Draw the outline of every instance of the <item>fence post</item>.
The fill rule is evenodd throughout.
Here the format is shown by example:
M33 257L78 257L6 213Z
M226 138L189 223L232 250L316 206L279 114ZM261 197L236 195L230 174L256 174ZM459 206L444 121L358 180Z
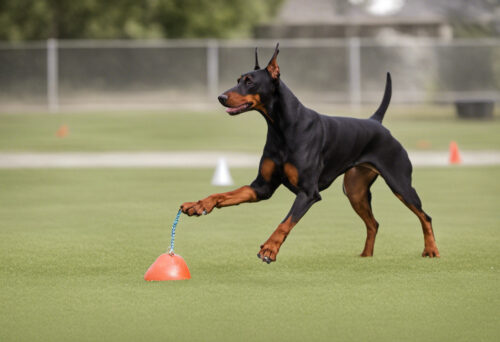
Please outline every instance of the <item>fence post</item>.
M50 112L57 112L59 108L58 85L58 46L56 39L51 38L47 40L47 97L48 107Z
M212 39L207 41L207 82L208 96L213 100L218 94L219 72L219 49L217 40Z
M352 37L348 39L349 53L349 77L349 96L351 108L354 112L359 112L360 107L361 103L361 66L360 43L360 37Z

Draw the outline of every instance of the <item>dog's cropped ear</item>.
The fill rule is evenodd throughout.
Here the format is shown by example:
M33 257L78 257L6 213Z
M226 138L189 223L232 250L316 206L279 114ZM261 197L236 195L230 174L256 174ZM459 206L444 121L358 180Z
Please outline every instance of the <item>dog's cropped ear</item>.
M279 52L279 42L276 46L274 53L271 59L266 68L267 70L270 74L272 78L276 80L279 78L280 74L279 66L278 65L277 60L277 56Z
M255 49L255 65L254 70L259 70L260 68L258 61L258 57L257 46Z

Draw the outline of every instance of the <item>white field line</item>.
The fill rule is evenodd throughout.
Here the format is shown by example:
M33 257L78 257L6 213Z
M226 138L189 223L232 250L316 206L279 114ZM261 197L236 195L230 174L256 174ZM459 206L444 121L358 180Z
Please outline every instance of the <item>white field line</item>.
M59 153L0 153L0 168L6 169L17 168L105 168L138 167L179 168L212 168L216 166L219 158L225 158L229 167L240 168L253 167L257 168L260 158L259 154L216 151L178 151L176 152L109 152L95 153L91 152ZM461 151L462 166L500 165L500 151L494 150L490 151ZM449 166L448 152L415 151L409 151L410 159L415 167L428 166Z

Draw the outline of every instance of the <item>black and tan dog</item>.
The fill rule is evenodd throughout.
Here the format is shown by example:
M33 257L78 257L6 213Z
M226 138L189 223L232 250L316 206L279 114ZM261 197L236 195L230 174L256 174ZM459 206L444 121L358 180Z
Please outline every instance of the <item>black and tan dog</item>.
M390 101L391 93L391 79L388 73L385 92L380 107L369 119L324 116L304 106L280 79L280 71L277 61L278 45L266 69L260 69L255 51L255 70L242 75L235 86L219 96L219 101L226 107L229 114L234 115L253 110L260 112L268 123L267 138L256 179L249 185L229 192L211 195L197 202L187 202L181 205L182 211L190 216L208 214L214 209L248 202L255 202L270 198L279 185L283 184L297 196L290 211L265 243L261 247L257 257L268 263L275 261L281 246L292 229L313 204L321 199L320 192L328 187L339 175L344 174L344 191L354 209L367 226L367 236L365 246L361 256L373 256L374 244L379 225L372 213L370 187L380 174L395 194L419 219L423 230L425 247L422 256L439 257L430 218L422 209L421 201L411 184L412 167L406 151L381 123Z

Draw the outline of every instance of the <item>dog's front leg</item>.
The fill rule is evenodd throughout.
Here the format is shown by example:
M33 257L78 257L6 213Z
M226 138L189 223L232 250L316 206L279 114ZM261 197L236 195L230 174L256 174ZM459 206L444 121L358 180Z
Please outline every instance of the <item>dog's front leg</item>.
M318 192L308 194L304 192L299 192L289 213L282 222L263 245L260 246L260 252L256 255L264 262L268 263L275 261L281 246L294 226L295 226L300 219L315 202L316 202L322 199Z
M249 186L244 186L233 191L223 193L213 194L203 199L196 202L186 202L181 205L182 212L190 216L196 215L197 216L210 213L216 206L218 208L235 205L246 202L255 202L259 200L254 189Z

